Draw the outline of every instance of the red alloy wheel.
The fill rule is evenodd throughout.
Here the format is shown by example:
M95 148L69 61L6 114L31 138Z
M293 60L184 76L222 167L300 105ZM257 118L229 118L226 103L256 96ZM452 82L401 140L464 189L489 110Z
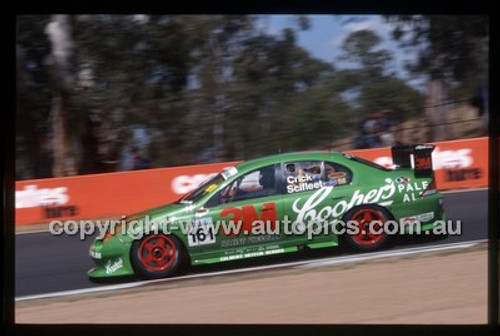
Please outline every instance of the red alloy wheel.
M382 225L378 224L372 226L372 230L380 231L383 227L383 223L385 223L385 217L380 211L370 208L365 208L359 210L352 215L351 220L356 221L359 228L359 233L351 237L355 243L365 246L369 246L374 245L380 242L385 236L384 232L377 234L370 232L369 227L369 223L376 220L381 221Z
M178 255L176 246L174 242L170 237L163 235L152 235L145 238L141 243L138 250L139 262L148 270L154 272L159 272L164 271L173 265Z

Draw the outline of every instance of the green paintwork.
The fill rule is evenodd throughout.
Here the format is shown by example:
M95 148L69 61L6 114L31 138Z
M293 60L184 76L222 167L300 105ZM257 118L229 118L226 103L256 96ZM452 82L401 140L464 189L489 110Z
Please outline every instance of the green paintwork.
M269 156L241 163L235 167L237 171L225 178L221 178L211 187L191 204L174 203L139 213L132 218L140 218L149 215L153 221L168 217L175 223L184 220L192 220L196 218L211 219L213 223L220 219L236 219L239 214L243 220L251 213L254 219L268 219L274 216L279 220L286 215L293 221L299 218L300 211L308 199L322 199L312 210L302 212L308 216L314 216L329 213L329 219L341 218L349 209L365 204L377 204L388 210L396 220L403 218L429 213L435 215L421 229L426 230L432 229L434 221L445 219L440 193L437 193L423 197L418 196L431 181L432 177L415 177L414 170L408 168L391 170L382 169L353 159L339 152L317 151L282 154ZM315 236L309 240L306 235L285 236L281 227L279 236L225 235L220 232L214 236L213 243L190 247L188 236L172 226L171 233L179 238L188 253L192 265L207 264L274 254L294 252L303 247L316 248L330 247L338 245L338 237L332 234ZM120 232L105 242L97 240L91 245L91 255L101 254L101 259L93 258L97 266L88 272L90 277L102 277L131 275L135 273L130 261L130 252L134 239L125 232ZM275 173L275 182L278 188L277 194L210 206L209 200L239 178L257 169L272 166ZM285 168L288 163L295 163L298 167L302 161L316 161L320 163L323 179L325 179L325 163L333 163L348 172L345 180L334 178L337 184L333 188L324 186L311 190L287 193L287 186L291 185L285 178ZM409 182L396 182L398 178L408 178ZM203 209L205 213L201 216L194 213Z

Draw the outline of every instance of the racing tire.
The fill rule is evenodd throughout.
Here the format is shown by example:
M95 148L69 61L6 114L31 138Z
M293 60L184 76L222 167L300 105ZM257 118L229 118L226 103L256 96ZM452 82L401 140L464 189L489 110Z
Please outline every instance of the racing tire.
M137 275L144 278L151 279L156 279L169 277L180 273L185 263L186 253L183 245L178 238L172 235L160 234L152 234L144 237L140 240L135 241L132 246L131 253L131 263Z
M371 233L368 226L370 222L378 220L382 223L392 219L392 217L386 209L376 206L364 206L350 209L344 217L344 222L350 221L354 221L353 224L357 226L359 230L359 234L355 235L351 235L346 233L341 237L346 244L347 249L358 252L370 252L382 249L383 247L387 247L390 241L390 237L384 232L379 234ZM373 223L373 229L383 229L380 225Z

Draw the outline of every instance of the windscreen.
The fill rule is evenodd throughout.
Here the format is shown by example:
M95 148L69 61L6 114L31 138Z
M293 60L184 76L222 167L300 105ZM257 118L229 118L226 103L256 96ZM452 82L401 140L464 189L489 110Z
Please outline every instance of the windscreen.
M197 201L209 193L217 188L225 179L221 173L220 173L202 183L201 185L189 193L184 196L178 201L175 203L184 204L189 204L193 203Z

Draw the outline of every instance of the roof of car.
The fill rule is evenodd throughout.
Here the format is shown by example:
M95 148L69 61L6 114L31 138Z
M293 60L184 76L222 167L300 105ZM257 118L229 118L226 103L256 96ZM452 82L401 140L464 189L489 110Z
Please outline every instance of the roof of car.
M341 155L341 152L336 151L321 150L317 150L313 151L304 151L287 153L275 154L262 157L246 161L236 166L241 171L245 170L254 169L266 164L273 164L286 161L299 160L306 160L310 159L313 160L317 159L320 160L325 159L325 155L334 156Z

